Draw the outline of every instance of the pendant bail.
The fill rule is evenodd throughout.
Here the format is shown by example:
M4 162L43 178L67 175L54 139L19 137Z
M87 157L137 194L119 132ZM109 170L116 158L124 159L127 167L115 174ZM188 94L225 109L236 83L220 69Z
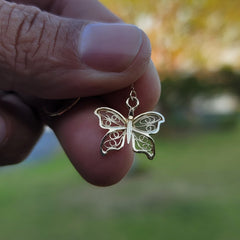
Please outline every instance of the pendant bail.
M131 117L129 116L133 117L134 115L135 110L139 105L139 101L137 97L137 94L132 84L131 90L129 96L129 98L127 98L126 103L126 104L129 108L129 112L128 116Z

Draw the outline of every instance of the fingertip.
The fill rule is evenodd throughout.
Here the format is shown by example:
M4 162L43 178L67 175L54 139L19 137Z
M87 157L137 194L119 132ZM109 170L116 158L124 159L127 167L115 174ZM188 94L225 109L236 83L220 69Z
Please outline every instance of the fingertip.
M113 185L121 181L128 172L132 165L133 159L133 154L129 147L127 146L126 146L122 149L118 151L120 152L114 151L110 152L106 155L102 155L99 151L94 153L96 159L95 163L97 163L97 168L95 164L91 165L90 167L84 168L86 170L81 169L81 174L86 181L94 185L104 187Z
M106 131L100 128L98 122L98 118L94 114L94 110L100 106L92 101L87 101L81 100L81 102L71 111L62 116L64 117L51 124L55 132L67 155L77 171L88 182L97 186L110 186L120 181L128 172L133 162L133 154L129 146L124 146L124 148L118 151L111 151L107 154L103 156L100 151L101 140Z
M138 108L136 110L136 114L147 111L151 110L155 107L159 100L161 92L161 85L159 75L157 70L152 62L150 62L146 71L134 84L134 88L137 94L140 104ZM130 85L129 87L123 89L118 91L112 92L108 94L102 96L102 99L108 106L118 110L119 111L124 115L126 115L128 111L128 108L125 103L126 100L129 96L131 89Z
M140 103L142 104L140 108L141 111L147 111L151 110L156 106L159 101L161 93L161 84L159 74L152 61L151 61L148 66L147 70L143 75L134 85L135 85L135 89L139 98L140 98Z

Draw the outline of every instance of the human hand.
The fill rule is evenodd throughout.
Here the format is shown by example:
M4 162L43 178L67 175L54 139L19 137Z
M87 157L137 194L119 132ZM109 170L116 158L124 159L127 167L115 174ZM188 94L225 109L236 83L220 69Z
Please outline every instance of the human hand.
M0 165L6 165L16 163L24 159L34 145L41 134L43 125L47 123L54 131L66 153L78 172L90 183L103 186L113 184L121 180L131 166L133 159L132 147L126 146L120 151L112 151L103 157L100 152L100 144L104 131L99 127L97 118L93 113L97 107L108 106L116 109L124 114L126 113L125 102L130 90L129 86L133 83L141 103L138 112L142 112L151 109L157 103L160 93L160 83L157 72L150 60L150 42L144 33L134 26L125 24L96 0L44 0L40 1L30 0L17 0L12 3L0 0L0 88L1 92L0 97ZM38 107L30 107L31 103L27 103L20 99L61 99L81 97L80 101L74 108L57 118L38 117L35 113ZM14 91L16 94L7 94L6 91Z

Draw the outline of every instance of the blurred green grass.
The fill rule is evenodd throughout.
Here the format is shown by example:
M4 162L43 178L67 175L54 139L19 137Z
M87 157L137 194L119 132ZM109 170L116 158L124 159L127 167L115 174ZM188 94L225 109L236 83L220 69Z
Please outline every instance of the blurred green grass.
M114 186L106 188L98 188L85 183L78 175L64 155L60 153L53 159L39 163L26 163L13 167L1 168L0 173L0 239L9 240L38 240L43 239L72 240L81 239L126 240L130 239L147 240L161 239L170 240L182 239L187 240L235 240L240 238L240 230L239 226L240 218L240 178L239 174L240 164L240 150L239 146L240 132L240 126L233 130L212 131L182 138L179 136L175 138L157 137L157 156L152 162L139 155L132 171L122 182Z

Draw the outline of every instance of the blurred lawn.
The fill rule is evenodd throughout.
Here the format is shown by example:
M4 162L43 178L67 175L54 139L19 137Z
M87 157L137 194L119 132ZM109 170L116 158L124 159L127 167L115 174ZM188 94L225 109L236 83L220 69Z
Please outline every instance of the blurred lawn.
M120 183L110 188L97 188L86 183L80 178L66 158L61 152L54 160L35 163L22 164L16 167L4 168L0 170L0 240L49 240L74 240L78 239L123 240L153 240L157 239L172 240L235 240L240 238L240 150L239 146L240 132L240 127L233 130L204 133L199 135L172 139L160 138L157 142L157 157L151 162L141 156L137 161L132 172Z

